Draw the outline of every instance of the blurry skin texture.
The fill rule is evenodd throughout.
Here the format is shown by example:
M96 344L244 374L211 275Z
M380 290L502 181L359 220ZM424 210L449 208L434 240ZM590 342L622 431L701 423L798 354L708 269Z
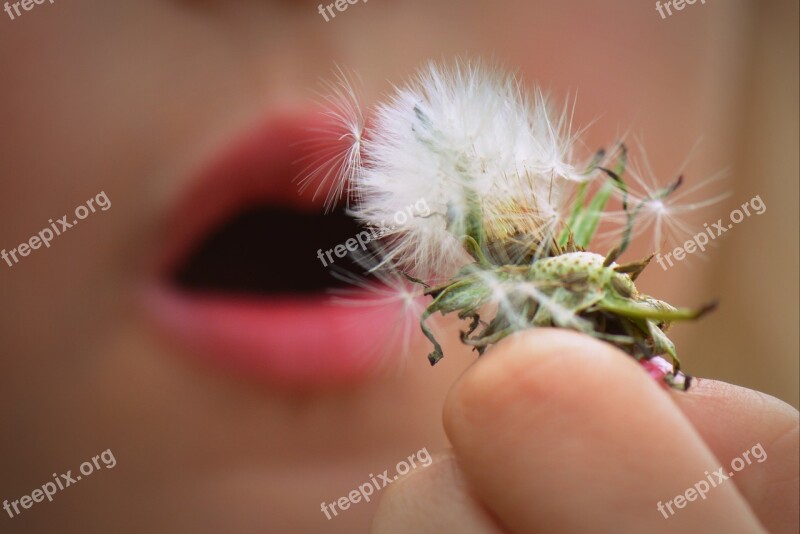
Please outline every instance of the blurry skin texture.
M189 171L205 154L265 112L304 107L309 90L337 62L359 71L370 102L423 61L460 55L494 57L561 96L578 89L577 126L604 115L585 140L590 150L610 142L630 125L647 133L646 144L655 167L669 175L701 135L727 141L736 89L706 105L723 85L737 82L737 66L719 51L733 46L739 3L725 11L711 4L662 22L649 4L579 1L565 5L524 1L506 3L422 1L360 3L326 24L310 1L55 1L12 21L0 15L0 247L11 248L41 227L104 190L114 206L11 269L0 263L0 425L4 438L0 452L0 499L15 499L104 449L113 449L118 465L58 494L54 503L38 504L17 518L0 517L0 529L36 532L58 528L88 532L267 532L354 532L367 530L377 503L359 503L329 522L319 510L321 501L332 501L422 447L434 452L449 446L440 418L449 387L475 357L453 343L445 346L447 358L432 371L424 357L428 346L415 344L402 374L385 376L355 389L287 394L186 361L151 331L136 303L136 292L163 226L166 211L188 179ZM673 277L674 286L644 281L644 290L685 305L703 300L701 267L688 276ZM726 161L729 153L708 143L707 161ZM722 165L700 164L705 175Z

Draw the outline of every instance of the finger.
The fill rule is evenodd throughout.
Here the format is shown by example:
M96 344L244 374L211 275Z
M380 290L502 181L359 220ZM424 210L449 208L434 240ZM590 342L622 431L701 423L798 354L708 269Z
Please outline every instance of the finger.
M717 381L699 378L688 392L674 394L673 399L723 465L735 469L734 462L743 468L732 479L760 520L770 532L798 532L798 507L800 502L799 475L800 440L798 411L782 401L762 393Z
M608 344L571 332L553 329L533 329L508 338L468 370L449 394L445 408L445 426L459 463L479 499L513 532L556 531L564 532L595 531L684 531L757 532L763 530L733 483L721 483L701 496L694 490L689 501L682 495L719 463L665 391L646 374L638 363Z
M451 452L434 455L432 464L424 469L415 470L406 476L391 484L382 497L372 525L371 534L406 534L410 532L421 534L439 534L443 532L456 532L466 534L502 534L502 530L496 525L487 512L478 502L469 490Z

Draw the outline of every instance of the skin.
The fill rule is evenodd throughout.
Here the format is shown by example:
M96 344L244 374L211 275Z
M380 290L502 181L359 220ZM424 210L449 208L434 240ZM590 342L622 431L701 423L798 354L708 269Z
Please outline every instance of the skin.
M740 65L737 48L731 61L712 61L739 31L730 22L737 8L706 6L665 25L650 4L640 8L585 0L570 3L511 1L502 7L479 0L356 3L326 24L313 3L283 0L118 0L39 3L13 22L0 12L0 248L11 249L59 216L104 190L113 204L11 268L0 262L0 430L0 499L16 499L97 454L111 448L118 463L12 519L0 514L0 530L31 532L364 532L372 520L378 500L357 504L329 522L319 509L322 501L331 502L424 446L432 453L451 447L472 466L462 474L480 494L480 509L464 496L458 507L479 523L490 512L513 524L520 493L507 492L508 503L501 506L481 449L524 473L546 473L547 466L523 464L536 459L524 437L534 422L522 419L518 439L501 455L482 447L468 425L457 425L458 403L478 405L495 387L457 386L448 405L447 435L440 416L450 386L475 357L452 341L445 343L446 358L432 370L424 356L431 348L423 339L404 356L404 373L382 375L357 387L296 394L204 366L155 334L138 305L137 290L158 247L166 215L198 164L264 112L304 107L319 76L328 76L335 61L362 74L368 104L427 59L471 54L497 58L560 96L579 89L576 126L604 116L585 141L592 151L632 124L646 135L653 165L670 173L699 137L735 131L726 118L738 112L732 64ZM654 396L660 411L650 423L706 449L662 393L645 384L628 366L630 377L608 376L607 393L622 396L629 377L643 396L619 406L648 406ZM686 478L641 501L641 514L655 514L654 502L677 494L714 462L708 451L689 462L684 450L660 446L663 458L679 455L669 469L685 468ZM696 294L705 282L699 268L691 277L676 273L679 284L654 290L681 304L702 301ZM771 459L749 470L758 473L782 464L765 436L731 433L743 441L730 454L762 441ZM627 427L624 434L599 435L587 443L611 456L614 444L634 442ZM729 161L724 139L705 152L712 172ZM703 95L718 94L723 83L731 109L707 105ZM581 465L583 449L568 458L553 458L560 472ZM584 421L575 409L569 435L594 416L587 392ZM535 390L513 388L519 406L533 407ZM760 417L761 397L744 403ZM315 261L320 243L309 243L308 261ZM581 503L570 496L554 512ZM688 518L701 507L694 503L680 514ZM422 474L441 472L437 463L413 475ZM651 252L644 248L630 251L636 259ZM443 477L431 482L463 488ZM418 509L409 499L403 518ZM535 520L549 526L556 519L544 516ZM569 372L550 380L575 379ZM608 29L642 28L635 32Z
M463 375L449 393L444 410L444 425L454 448L437 456L430 468L414 472L391 487L384 496L373 524L372 533L437 532L497 533L614 531L633 532L796 532L798 517L798 412L778 399L747 389L703 378L687 393L667 392L650 379L636 363L609 345L580 334L545 329L520 333L502 342ZM658 511L655 503L672 499L721 466L725 466L760 442L767 455L707 492L706 499L688 502L667 520Z

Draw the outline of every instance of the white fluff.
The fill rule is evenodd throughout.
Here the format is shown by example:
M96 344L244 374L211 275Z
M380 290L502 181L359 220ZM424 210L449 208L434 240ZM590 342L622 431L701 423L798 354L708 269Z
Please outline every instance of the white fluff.
M362 167L362 143L365 126L365 118L360 107L359 96L354 79L356 75L337 66L334 80L321 80L319 95L326 120L324 126L314 129L315 135L309 141L315 148L310 155L310 160L301 175L300 192L316 183L314 198L326 191L325 206L327 212L331 210L350 184L354 183Z
M390 233L383 247L383 261L423 279L449 278L458 267L471 261L460 242L471 198L481 202L485 230L490 239L510 235L540 237L555 227L566 208L570 182L586 180L585 164L574 161L575 135L571 134L566 107L555 119L545 97L538 90L530 98L514 76L478 63L457 63L450 67L431 63L403 87L398 87L386 102L378 105L365 137L352 137L359 142L360 157L347 157L337 176L340 184L349 179L348 196L355 200L352 212L365 223L375 225L391 220L406 207L424 198L432 213L427 216L416 215ZM349 124L362 122L354 119Z

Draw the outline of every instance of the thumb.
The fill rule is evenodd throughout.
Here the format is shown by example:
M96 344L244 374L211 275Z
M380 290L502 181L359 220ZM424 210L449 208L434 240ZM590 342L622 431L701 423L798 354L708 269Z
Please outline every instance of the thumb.
M689 501L680 496L721 465L665 391L646 375L639 364L610 345L573 332L540 327L508 338L470 368L451 390L445 406L444 423L459 464L478 499L512 532L556 531L565 532L594 531L694 531L755 532L764 531L733 483L721 483Z

